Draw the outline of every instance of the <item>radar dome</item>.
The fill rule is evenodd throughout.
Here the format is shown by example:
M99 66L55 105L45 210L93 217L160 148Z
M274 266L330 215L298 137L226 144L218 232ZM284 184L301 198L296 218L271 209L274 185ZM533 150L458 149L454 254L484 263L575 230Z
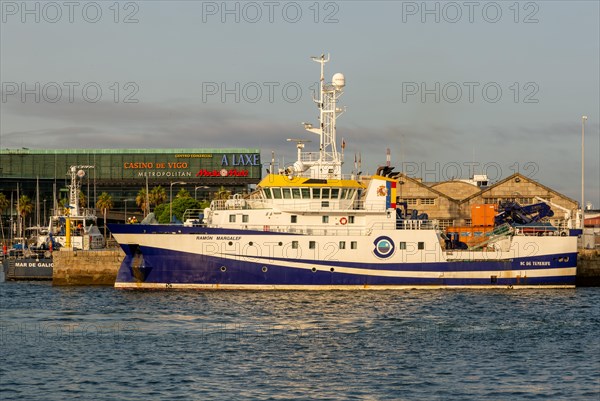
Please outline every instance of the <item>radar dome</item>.
M341 73L336 73L335 75L334 73L332 80L332 84L337 88L343 88L345 85L345 76Z

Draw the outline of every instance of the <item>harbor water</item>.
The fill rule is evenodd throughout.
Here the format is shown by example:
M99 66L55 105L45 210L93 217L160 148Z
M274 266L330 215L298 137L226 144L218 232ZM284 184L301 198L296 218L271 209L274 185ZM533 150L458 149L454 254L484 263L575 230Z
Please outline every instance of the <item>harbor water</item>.
M598 400L600 396L600 292L596 287L567 290L461 290L286 292L119 291L109 287L54 287L45 282L0 282L0 392L2 400L227 400L238 399L285 400L546 400Z

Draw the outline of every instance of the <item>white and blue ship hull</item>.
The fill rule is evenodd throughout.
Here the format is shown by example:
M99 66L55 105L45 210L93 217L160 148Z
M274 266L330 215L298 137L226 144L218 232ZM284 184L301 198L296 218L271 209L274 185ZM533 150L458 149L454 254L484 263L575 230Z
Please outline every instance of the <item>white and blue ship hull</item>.
M341 289L445 288L449 287L494 288L575 287L577 258L575 237L512 237L505 250L483 251L455 251L443 250L433 230L377 230L367 235L311 235L199 227L140 225L111 225L110 229L126 254L117 276L115 288L231 289L287 289L292 290Z

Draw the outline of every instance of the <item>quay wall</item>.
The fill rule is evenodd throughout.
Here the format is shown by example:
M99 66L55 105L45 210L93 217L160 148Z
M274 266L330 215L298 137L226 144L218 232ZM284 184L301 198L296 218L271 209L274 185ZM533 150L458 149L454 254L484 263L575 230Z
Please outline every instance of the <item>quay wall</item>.
M115 282L117 273L125 254L120 248L106 250L91 250L87 251L77 250L61 250L53 253L54 263L52 284L56 286L102 285L107 286L113 286Z
M576 285L582 287L589 286L593 286L595 287L600 286L600 252L596 250L579 249L578 253L577 276Z

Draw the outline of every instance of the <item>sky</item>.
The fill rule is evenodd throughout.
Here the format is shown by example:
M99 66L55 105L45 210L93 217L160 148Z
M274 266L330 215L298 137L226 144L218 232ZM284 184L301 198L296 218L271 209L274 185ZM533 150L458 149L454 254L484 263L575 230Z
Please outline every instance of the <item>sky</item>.
M585 200L600 209L600 6L598 1L450 2L428 1L139 1L53 2L0 0L0 148L249 148L260 148L263 162L269 163L273 151L281 164L289 164L295 160L295 147L286 138L310 138L306 151L319 142L316 136L303 130L302 122L317 123L318 110L312 100L320 69L310 56L330 54L325 73L327 81L338 71L344 74L347 82L339 104L348 108L337 122L338 142L346 141L344 172L353 170L355 152L361 154L363 173L372 173L386 161L386 149L390 147L392 166L430 182L465 177L486 172L493 183L518 171L578 201L581 197L582 118L585 114Z

